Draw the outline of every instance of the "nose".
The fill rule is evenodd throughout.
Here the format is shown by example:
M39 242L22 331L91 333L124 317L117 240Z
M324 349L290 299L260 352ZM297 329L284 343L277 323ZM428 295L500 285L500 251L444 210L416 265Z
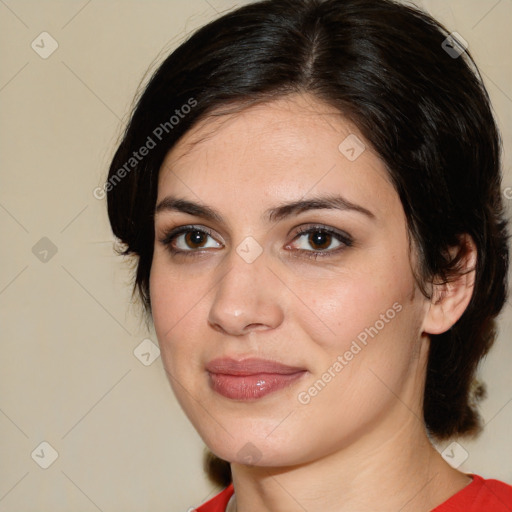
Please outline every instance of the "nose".
M267 267L264 254L250 264L245 261L234 251L229 257L228 268L217 286L209 312L208 322L212 328L225 334L240 336L255 330L275 329L283 322L284 314L282 303L283 298L282 285L273 272Z

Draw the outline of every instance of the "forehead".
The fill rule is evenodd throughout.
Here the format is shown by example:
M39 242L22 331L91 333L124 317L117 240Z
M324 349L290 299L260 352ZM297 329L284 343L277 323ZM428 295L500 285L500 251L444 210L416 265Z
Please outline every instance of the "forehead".
M293 145L318 139L318 128L324 136L327 130L336 138L358 132L357 128L342 117L338 110L308 94L293 94L270 101L259 102L247 107L239 105L217 109L196 123L180 140L167 155L167 162L176 163L188 157L192 159L203 153L205 149L211 149L211 143L226 145L243 141L255 143L273 151L277 149L286 150L288 154L294 154L297 148Z
M237 112L203 119L185 134L165 158L159 176L159 196L169 193L221 200L231 197L253 202L256 194L265 202L271 199L295 199L319 192L345 192L349 199L374 203L379 195L386 202L394 192L385 165L354 125L345 119L338 110L308 95L294 95L269 102L257 104Z

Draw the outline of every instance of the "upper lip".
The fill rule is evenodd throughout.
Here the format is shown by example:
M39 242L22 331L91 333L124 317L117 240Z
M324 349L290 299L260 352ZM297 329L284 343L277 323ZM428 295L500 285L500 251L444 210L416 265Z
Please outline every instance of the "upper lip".
M285 375L297 373L306 370L304 368L286 365L280 363L272 360L268 360L257 358L248 358L241 360L237 360L229 358L218 358L209 362L206 366L207 371L212 373L243 376L263 373L274 374L281 374Z

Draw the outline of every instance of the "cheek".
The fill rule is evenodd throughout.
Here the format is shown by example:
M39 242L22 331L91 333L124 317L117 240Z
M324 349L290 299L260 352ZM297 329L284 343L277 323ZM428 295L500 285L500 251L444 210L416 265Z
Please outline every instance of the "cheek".
M176 300L176 294L171 292L175 287L175 280L167 273L163 271L163 265L160 264L156 256L153 260L150 277L150 296L153 321L159 341L162 341L162 335L171 329L176 322L175 318L180 316L180 312L182 302Z
M165 263L154 259L150 277L150 292L153 321L167 378L176 398L185 412L196 426L200 420L200 411L195 410L196 401L189 397L199 397L207 384L203 378L204 370L201 365L204 347L201 342L206 338L200 326L204 324L207 287L200 288L201 283L195 283L170 269Z
M329 352L348 350L351 342L359 336L364 342L364 333L376 325L379 332L392 331L396 326L395 318L399 316L397 310L401 310L410 305L415 284L410 268L408 258L399 258L392 253L366 256L364 262L359 260L357 264L332 278L314 282L303 279L297 283L297 294L309 308L310 314L297 314L297 320L313 340Z
M416 348L420 331L422 313L421 300L414 300L415 282L409 266L409 259L391 257L374 258L362 271L347 273L344 278L332 283L326 283L313 301L315 312L330 329L318 330L318 322L308 322L302 317L302 327L314 342L311 361L316 361L312 378L301 390L300 403L311 405L304 409L304 414L314 409L318 411L332 409L332 403L340 404L340 409L332 412L333 422L345 422L352 417L355 422L365 422L385 405L393 401L395 395L389 390L400 390L415 367L413 361L417 354Z
M150 277L150 293L153 322L166 367L179 367L178 358L191 353L197 348L193 341L201 338L193 333L195 327L201 325L197 315L204 314L204 306L201 302L207 292L207 288L199 282L181 277L179 272L172 271L160 258L154 257ZM188 343L179 342L186 338ZM184 339L184 332L188 333Z

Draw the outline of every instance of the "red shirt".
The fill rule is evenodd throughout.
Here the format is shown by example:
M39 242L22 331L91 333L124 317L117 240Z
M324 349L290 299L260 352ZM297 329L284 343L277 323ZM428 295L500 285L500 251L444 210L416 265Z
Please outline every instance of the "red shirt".
M473 477L473 481L460 491L443 503L430 512L512 512L512 486L497 480L487 480L477 475L468 475ZM213 498L196 509L197 512L224 512L229 500L234 493L233 483L232 483Z

